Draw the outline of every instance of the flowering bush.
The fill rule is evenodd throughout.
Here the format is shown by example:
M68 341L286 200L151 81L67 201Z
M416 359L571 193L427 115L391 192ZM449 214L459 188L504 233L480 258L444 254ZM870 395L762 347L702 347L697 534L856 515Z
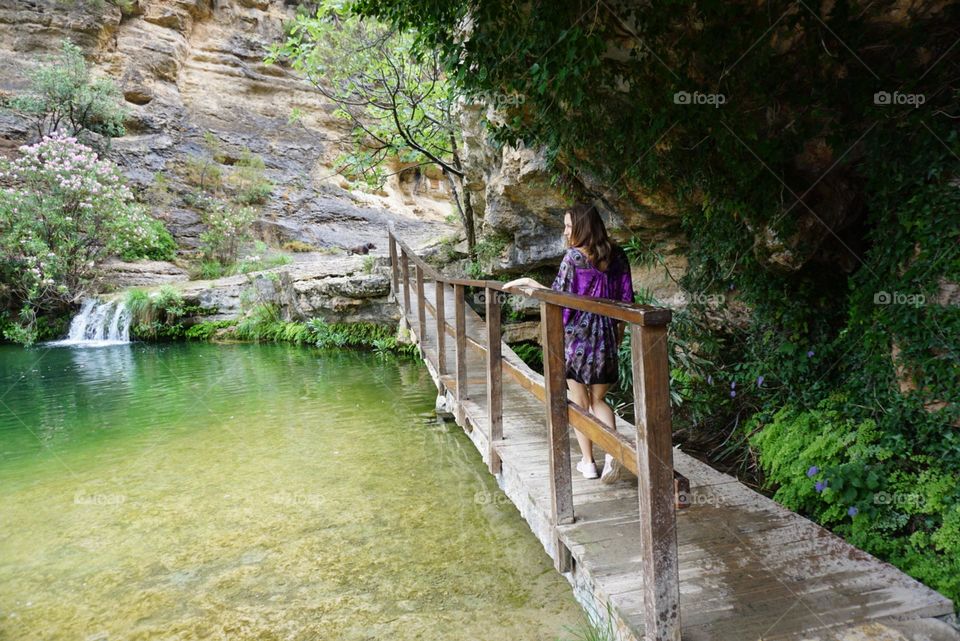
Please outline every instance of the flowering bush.
M171 258L176 247L168 231L133 201L133 196L116 167L73 138L56 133L35 144L20 148L21 155L12 162L0 161L0 206L0 274L13 304L19 308L19 331L5 330L7 338L29 343L36 339L35 323L37 316L62 311L74 299L94 275L97 261L113 253L127 259L146 257L160 259Z
M250 239L250 227L256 217L256 212L248 207L235 207L231 205L216 204L204 213L202 219L207 228L200 236L202 254L205 260L218 262L222 265L229 265L236 262L241 245Z

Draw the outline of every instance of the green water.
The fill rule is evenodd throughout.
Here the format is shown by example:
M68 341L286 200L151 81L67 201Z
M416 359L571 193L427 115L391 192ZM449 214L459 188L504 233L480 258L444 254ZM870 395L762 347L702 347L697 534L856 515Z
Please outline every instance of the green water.
M431 414L436 391L422 366L353 353L328 355L304 348L272 345L133 345L85 349L0 346L0 639L128 640L163 639L351 640L356 639L558 639L581 618L567 582L559 575L515 509L506 503L469 440L455 425L438 424Z

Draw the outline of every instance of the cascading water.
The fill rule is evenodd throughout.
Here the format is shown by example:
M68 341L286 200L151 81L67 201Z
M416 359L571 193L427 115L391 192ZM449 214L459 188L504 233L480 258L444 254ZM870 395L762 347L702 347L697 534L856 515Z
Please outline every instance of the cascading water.
M104 301L96 298L86 298L82 303L80 311L72 320L67 338L48 344L52 345L83 346L103 346L129 343L129 332L131 317L122 299L117 299Z

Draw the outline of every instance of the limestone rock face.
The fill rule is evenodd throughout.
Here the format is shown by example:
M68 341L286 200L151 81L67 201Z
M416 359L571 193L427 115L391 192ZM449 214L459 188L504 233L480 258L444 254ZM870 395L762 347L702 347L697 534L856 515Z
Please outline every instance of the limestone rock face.
M416 252L457 231L443 219L451 212L446 184L429 174L422 178L400 172L378 193L356 192L335 172L335 158L342 152L338 142L348 132L318 91L282 66L263 63L270 46L283 40L284 22L294 18L295 3L278 0L138 0L123 12L109 1L0 0L0 97L13 95L27 87L31 68L59 50L63 38L80 45L95 74L110 77L119 87L127 108L126 135L112 140L108 153L179 242L181 254L188 256L198 248L204 227L196 197L201 190L190 177L189 164L199 158L212 158L209 140L215 141L218 156L212 160L226 177L245 153L262 157L273 191L262 205L254 229L261 239L276 245L295 240L314 246L318 251L295 255L296 265L288 268L290 307L345 321L354 312L360 317L392 318L396 313L386 309L383 277L359 276L354 264L343 263L346 249L372 242L375 257L387 255L387 228L390 224ZM104 285L152 285L183 276L156 265L137 267L108 265ZM17 146L37 136L28 121L0 109L0 153L14 155ZM247 277L204 284L207 299L237 312L240 285Z
M329 322L358 322L396 323L400 316L396 304L388 300L390 289L390 277L382 267L369 269L362 256L343 256L324 261L290 265L265 271L207 281L192 281L177 285L187 302L217 308L217 312L204 319L213 320L238 318L250 305L263 304L275 305L283 319L301 321L318 316Z
M478 218L482 219L481 239L494 239L503 250L483 267L494 273L515 273L542 266L558 266L565 250L562 234L564 211L579 199L597 202L610 233L620 242L636 237L663 253L665 265L634 269L635 288L642 287L664 302L677 302L679 288L676 282L685 272L687 263L684 253L686 242L678 227L678 208L669 195L644 193L628 184L606 185L590 175L580 175L579 195L566 195L552 181L543 150L505 146L499 152L487 143L483 119L496 119L496 114L479 104L462 105L460 116L463 133L467 186Z
M116 288L137 287L148 287L165 284L186 281L190 278L187 271L171 262L147 260L132 262L123 261L118 259L112 259L100 264L104 273L102 277L103 285Z

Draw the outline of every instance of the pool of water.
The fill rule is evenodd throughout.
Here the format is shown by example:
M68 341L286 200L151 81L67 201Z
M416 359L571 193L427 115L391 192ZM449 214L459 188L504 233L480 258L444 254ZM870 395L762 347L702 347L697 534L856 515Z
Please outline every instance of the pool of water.
M293 346L181 344L165 346L136 344L93 348L0 346L0 639L131 640L164 639L350 640L359 639L564 639L582 615L569 589L517 512L500 493L469 440L456 425L439 423L432 415L435 390L423 366L359 353L328 354Z

